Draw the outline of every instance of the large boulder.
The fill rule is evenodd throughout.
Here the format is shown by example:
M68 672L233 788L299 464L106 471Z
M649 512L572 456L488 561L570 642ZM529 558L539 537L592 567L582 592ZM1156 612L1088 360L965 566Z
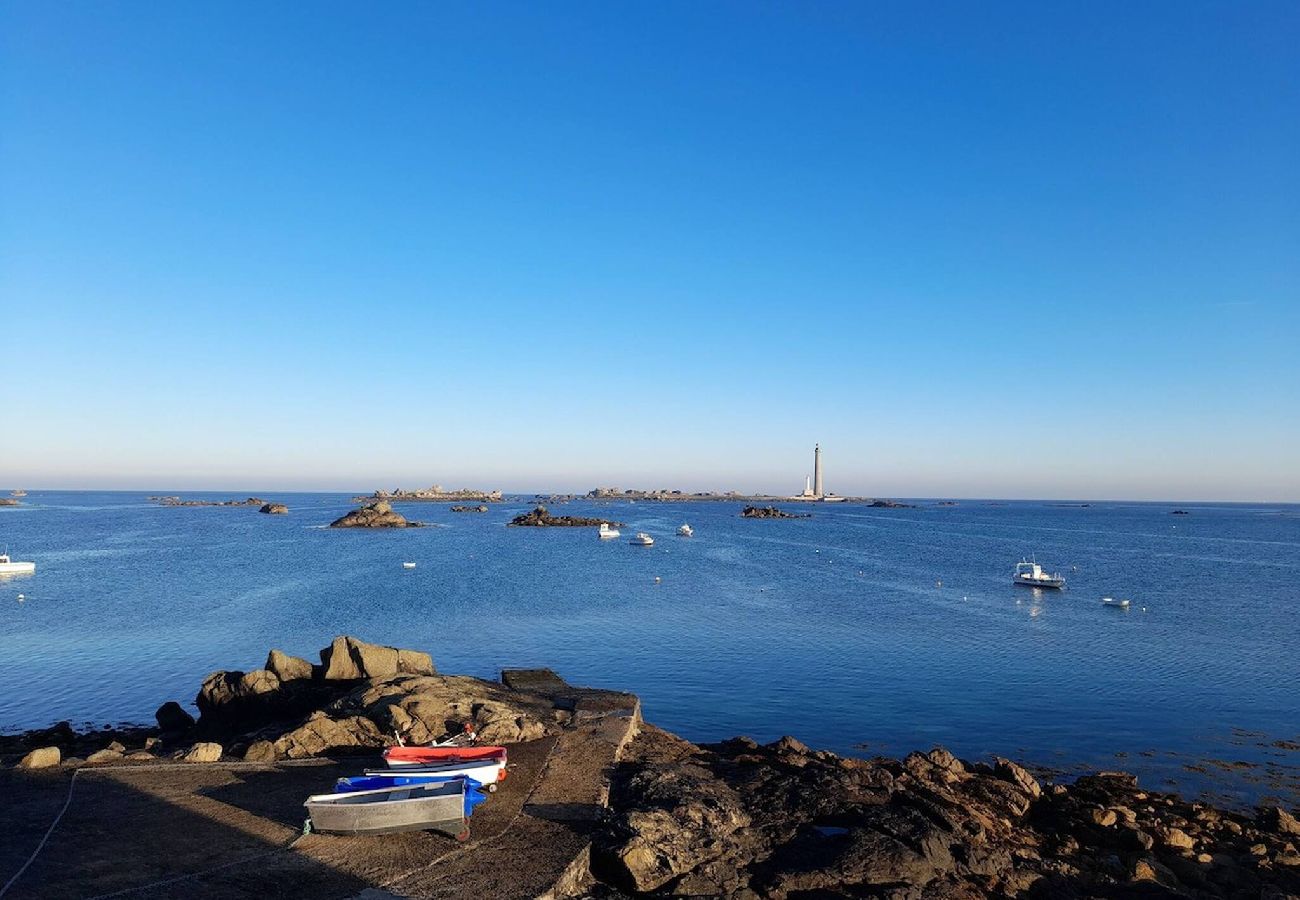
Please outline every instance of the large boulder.
M264 668L275 675L281 683L295 680L312 678L313 668L311 663L305 659L289 655L277 649L272 649L269 653Z
M340 636L335 638L329 647L322 649L321 656L324 680L356 680L364 678L386 678L399 674L432 675L435 671L431 657L426 653L371 644L350 636Z
M222 745L214 742L199 742L177 756L179 761L191 763L211 763L219 761L223 753Z
M281 686L280 679L269 670L263 669L245 673L240 679L238 689L239 695L245 697L271 693L278 691Z
M24 756L17 764L17 768L24 769L36 769L57 766L62 762L62 754L60 748L56 746L49 746L32 750Z
M265 514L283 515L288 513L288 509L286 505L279 503L273 503L267 502L260 507L259 512Z
M316 712L299 727L277 738L272 744L277 759L292 759L317 756L336 750L360 747L381 747L388 743L387 738L371 720L362 716L351 716L340 718L331 718L323 712Z
M154 713L160 729L164 733L172 733L183 732L192 727L195 723L193 716L175 701L167 701Z

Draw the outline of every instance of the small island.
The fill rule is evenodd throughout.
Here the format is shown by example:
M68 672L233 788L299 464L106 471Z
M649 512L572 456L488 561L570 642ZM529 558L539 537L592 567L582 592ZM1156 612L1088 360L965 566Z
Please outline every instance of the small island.
M269 502L260 507L259 512L265 514L281 515L289 513L286 505L279 503L273 503Z
M811 514L797 514L784 511L772 506L762 507L746 506L741 513L741 517L747 518L772 519L811 518Z
M515 517L509 524L510 526L527 527L597 527L603 524L620 527L623 523L597 518L569 516L552 516L544 505L539 504L530 512Z
M396 488L391 491L377 490L370 496L353 498L357 502L366 502L380 500L408 502L444 502L453 501L487 503L503 501L503 493L499 490L484 491L479 489L465 488L454 490L447 490L436 484L428 488L411 490Z
M397 528L422 527L424 523L411 521L393 510L389 502L381 500L369 504L359 509L353 510L331 523L329 527L334 528Z
M17 506L21 505L21 500L10 498L0 498L0 506Z
M1174 515L1187 515L1191 514L1188 511L1180 509L1175 509L1169 514Z
M462 505L454 505L450 507L450 511L460 513L467 513L471 512L478 513L485 513L489 511L489 507L485 504L481 504L476 506Z
M868 504L869 507L876 508L899 509L910 508L915 508L913 504L908 504L886 499L877 499Z
M145 499L162 506L173 507L261 507L268 504L266 500L256 497L250 497L240 500L213 501L203 500L185 500L178 496L152 496Z

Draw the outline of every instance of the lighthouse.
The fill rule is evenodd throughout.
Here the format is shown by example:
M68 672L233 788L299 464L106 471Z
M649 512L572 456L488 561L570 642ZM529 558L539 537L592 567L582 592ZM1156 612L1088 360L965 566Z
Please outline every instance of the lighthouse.
M813 496L820 500L824 495L821 463L820 448L819 444L816 444L814 452Z

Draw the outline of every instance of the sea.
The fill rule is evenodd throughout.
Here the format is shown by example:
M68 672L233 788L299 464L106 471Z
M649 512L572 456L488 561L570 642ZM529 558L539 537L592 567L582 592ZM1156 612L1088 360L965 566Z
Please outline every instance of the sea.
M810 519L742 519L740 502L571 501L551 505L554 514L608 517L623 524L621 539L601 542L592 528L510 528L510 518L533 507L533 498L511 498L483 513L454 513L446 503L396 503L397 510L432 527L401 530L343 530L324 527L354 505L350 494L265 493L290 507L287 515L264 515L249 507L164 507L148 501L146 492L30 492L20 507L0 508L0 549L37 564L36 575L0 579L0 733L71 721L77 726L148 722L164 700L191 704L201 679L214 669L259 669L272 646L313 660L336 634L430 651L440 671L496 678L503 667L551 667L570 682L636 692L648 721L700 743L743 734L765 742L790 733L812 746L855 756L896 755L940 745L967 759L1016 757L1059 779L1094 770L1132 770L1146 786L1236 804L1300 798L1300 506L915 499L908 509L853 504L786 504ZM1012 584L1012 568L1027 557L1068 578L1064 592L1044 592ZM654 536L652 548L628 544L637 530ZM1103 597L1131 600L1127 610L1102 605ZM190 494L188 499L231 499L239 494Z

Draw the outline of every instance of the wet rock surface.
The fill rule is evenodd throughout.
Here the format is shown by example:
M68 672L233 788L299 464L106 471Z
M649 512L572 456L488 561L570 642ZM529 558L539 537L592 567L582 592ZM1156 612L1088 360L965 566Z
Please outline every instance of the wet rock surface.
M381 500L351 511L330 523L330 528L391 528L422 527L423 523L411 521L393 510L389 502Z
M614 526L622 526L620 522L598 518L570 516L555 516L550 514L546 506L539 504L530 512L515 517L509 524L513 526L530 527L596 527L602 524L608 524Z
M1295 818L1284 808L1261 809L1255 816L1228 812L1140 789L1132 775L1088 775L1069 785L1042 786L1025 768L1000 757L989 763L963 762L941 748L902 759L852 759L810 749L791 737L763 746L743 737L701 748L647 726L614 776L610 816L594 848L593 867L606 886L595 894L795 898L869 897L902 898L1300 897L1300 871Z

